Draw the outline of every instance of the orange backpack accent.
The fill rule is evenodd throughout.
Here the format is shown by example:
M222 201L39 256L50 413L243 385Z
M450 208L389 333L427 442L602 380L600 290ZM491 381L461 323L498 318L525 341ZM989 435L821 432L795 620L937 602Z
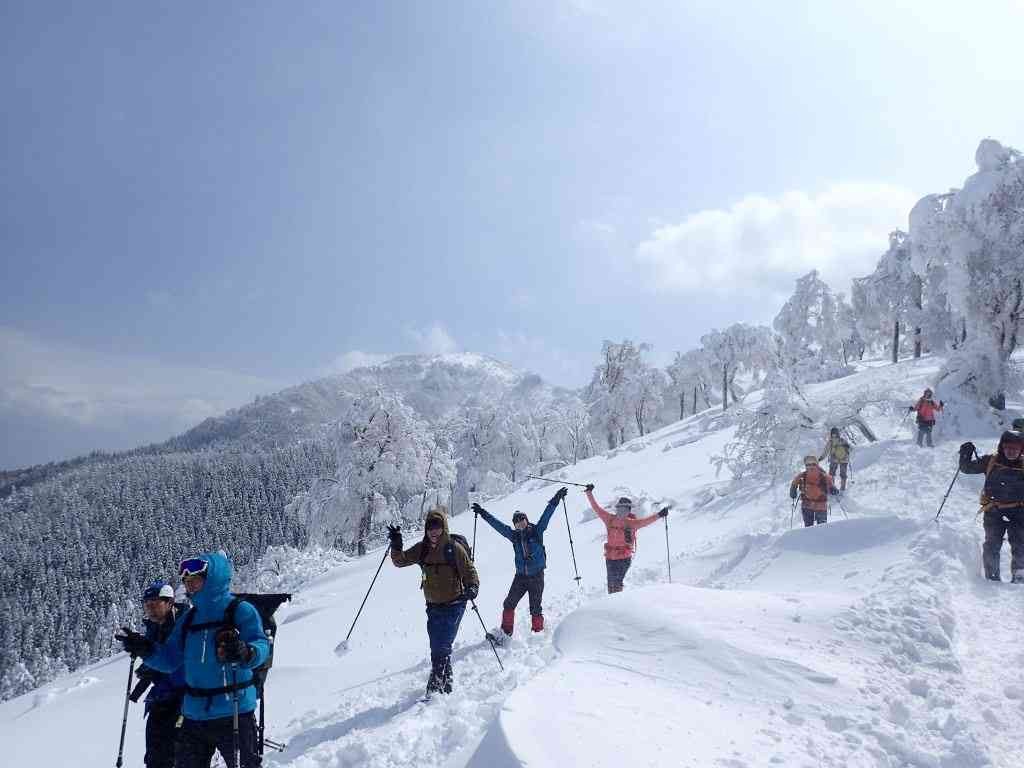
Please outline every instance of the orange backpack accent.
M816 467L810 470L804 470L801 488L804 500L812 502L823 502L827 500L828 492L828 486L827 475L820 467ZM816 473L817 478L812 478L811 473Z

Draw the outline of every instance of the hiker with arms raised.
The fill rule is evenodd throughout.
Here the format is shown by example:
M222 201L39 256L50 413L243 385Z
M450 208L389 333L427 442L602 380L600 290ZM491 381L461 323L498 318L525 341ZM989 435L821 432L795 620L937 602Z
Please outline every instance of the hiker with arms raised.
M585 489L585 494L593 510L606 526L607 538L604 548L607 573L607 589L609 594L622 592L625 575L629 570L636 545L636 531L651 524L668 515L667 509L644 518L637 518L632 515L632 500L627 497L620 497L615 505L615 514L610 513L598 504L593 495L594 485L589 483Z

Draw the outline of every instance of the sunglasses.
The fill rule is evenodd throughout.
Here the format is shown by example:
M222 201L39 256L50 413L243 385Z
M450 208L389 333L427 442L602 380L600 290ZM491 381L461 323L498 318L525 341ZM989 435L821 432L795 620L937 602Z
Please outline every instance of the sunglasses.
M207 561L201 558L191 558L181 561L179 568L179 573L182 578L189 578L195 576L204 575L207 573L209 565Z

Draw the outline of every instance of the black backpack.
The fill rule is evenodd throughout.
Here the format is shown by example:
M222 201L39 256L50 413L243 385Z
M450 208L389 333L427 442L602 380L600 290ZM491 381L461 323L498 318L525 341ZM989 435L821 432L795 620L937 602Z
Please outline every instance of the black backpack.
M181 644L183 649L188 632L225 627L237 628L235 617L239 603L246 602L255 608L260 615L264 633L269 643L269 652L266 662L252 670L251 679L247 682L212 689L185 687L190 695L207 697L208 705L214 695L241 690L250 686L255 686L260 706L260 713L258 729L258 744L259 754L263 755L265 718L264 705L264 688L266 679L272 666L277 625L273 615L277 608L293 596L289 593L273 593L269 594L237 593L227 606L222 620L197 624L193 623L196 611L194 607L189 610L184 617L181 634Z

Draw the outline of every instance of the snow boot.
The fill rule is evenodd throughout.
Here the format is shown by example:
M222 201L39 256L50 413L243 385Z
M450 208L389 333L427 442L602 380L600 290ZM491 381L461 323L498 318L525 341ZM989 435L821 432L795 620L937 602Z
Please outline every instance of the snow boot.
M533 632L542 632L544 628L544 618L542 614L531 615L531 628Z
M1024 584L1024 570L1020 569L1014 571L1011 579L1011 583L1016 584Z
M991 581L995 581L998 582L1002 580L1000 574L997 570L996 572L992 573L991 572L986 574L986 578Z
M504 609L502 613L501 625L501 629L506 635L511 636L513 633L514 627L515 613L514 609Z
M452 685L453 679L453 673L450 656L444 657L441 672L441 692L445 694L451 694L453 689Z
M435 693L443 692L444 683L443 678L446 657L432 657L432 667L430 675L428 679L426 691L428 697Z

